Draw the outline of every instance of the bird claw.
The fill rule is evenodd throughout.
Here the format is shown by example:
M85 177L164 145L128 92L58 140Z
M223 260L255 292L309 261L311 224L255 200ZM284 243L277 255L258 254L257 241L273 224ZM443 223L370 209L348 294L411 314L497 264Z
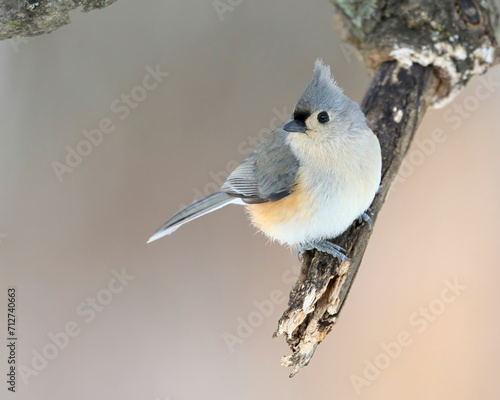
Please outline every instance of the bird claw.
M326 240L322 240L318 241L314 241L305 243L298 246L296 253L297 258L300 262L299 254L305 251L316 249L321 252L329 254L336 258L340 261L346 261L350 262L349 258L344 254L345 250L340 246L330 242Z
M360 224L364 222L367 222L369 226L369 230L372 230L373 228L373 223L371 218L367 213L363 213L358 217L358 221Z

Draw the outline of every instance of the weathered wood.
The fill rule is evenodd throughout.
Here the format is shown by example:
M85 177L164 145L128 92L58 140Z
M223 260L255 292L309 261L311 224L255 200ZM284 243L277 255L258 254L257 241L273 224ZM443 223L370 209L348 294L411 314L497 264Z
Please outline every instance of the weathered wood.
M70 0L60 0L56 1L46 0L2 0L0 3L0 40L16 37L29 37L49 33L65 25L70 23L69 11L81 7L82 11L88 11L105 7L113 3L118 0L84 0L80 1Z
M388 1L333 1L342 13L341 28L346 38L356 46L368 66L375 69L374 77L361 105L370 127L377 135L381 145L383 161L381 187L370 208L373 222L375 222L423 115L430 105L438 106L449 100L465 85L472 75L482 73L497 62L499 52L495 32L498 27L498 16L493 7L481 6L473 0L452 1L448 0L440 2L424 0ZM343 235L335 239L335 243L343 247L352 262L340 262L327 254L312 250L302 254L302 269L298 281L291 290L288 308L280 319L275 336L284 335L292 351L291 355L282 358L282 366L292 367L291 378L310 361L318 345L331 330L345 301L358 270L372 232L366 223L355 222ZM438 25L431 19L437 17Z
M500 59L500 52L497 44L499 36L499 14L494 1L458 0L330 0L337 9L337 21L343 39L355 47L367 66L373 70L383 62L394 60L408 66L414 63L435 68L441 80L441 85L433 101L433 106L441 106L452 100L473 76L484 72Z

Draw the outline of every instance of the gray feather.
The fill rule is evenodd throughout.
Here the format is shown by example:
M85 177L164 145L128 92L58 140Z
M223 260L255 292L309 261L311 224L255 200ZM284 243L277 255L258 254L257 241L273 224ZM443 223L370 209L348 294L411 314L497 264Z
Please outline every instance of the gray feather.
M233 171L220 190L222 191L241 198L246 203L257 203L271 201L276 201L290 194L296 177L299 166L299 161L294 155L287 141L287 137L289 133L279 128L271 132L269 137L251 154L247 158L242 164Z
M214 211L222 207L235 201L236 199L232 196L226 193L221 192L217 192L202 199L198 200L187 206L177 213L160 228L157 231L148 241L147 244L164 236L172 233L182 225L210 212Z
M322 59L317 59L315 63L313 78L297 102L296 109L302 110L303 109L313 112L323 110L338 110L342 109L347 97L343 95L342 90L331 77L330 67L324 65Z
M257 156L257 149L252 153L231 173L226 181L221 187L221 191L241 198L259 198L259 193L258 182L255 175L255 160Z
M315 63L313 78L297 102L294 112L294 116L303 114L307 115L315 112L324 110L332 112L335 116L335 124L334 129L339 132L357 132L358 129L362 130L366 129L366 119L358 104L344 95L342 90L333 79L331 75L330 67L325 65L321 59L317 59Z
M269 138L247 157L243 163L235 169L221 188L221 191L199 200L184 208L163 225L148 241L149 243L173 232L182 225L210 212L214 211L230 203L250 204L271 201L276 201L288 195L292 189L299 165L298 161L292 152L286 140L288 133L278 128L271 133Z

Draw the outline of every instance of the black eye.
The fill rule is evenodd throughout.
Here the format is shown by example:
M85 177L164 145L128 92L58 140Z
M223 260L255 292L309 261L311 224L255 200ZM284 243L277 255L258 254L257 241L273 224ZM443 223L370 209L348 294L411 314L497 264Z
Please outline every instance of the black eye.
M329 120L329 116L327 112L323 111L319 113L317 117L318 121L323 124L328 122Z

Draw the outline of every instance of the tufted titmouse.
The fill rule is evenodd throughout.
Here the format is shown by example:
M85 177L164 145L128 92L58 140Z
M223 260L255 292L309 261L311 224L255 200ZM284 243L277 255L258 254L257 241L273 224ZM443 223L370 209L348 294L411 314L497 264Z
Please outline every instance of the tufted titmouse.
M233 171L218 192L195 202L181 210L168 221L149 239L148 243L170 234L185 223L229 204L245 205L249 213L252 223L269 237L283 244L298 245L297 253L314 248L345 260L343 249L327 240L339 236L359 217L368 217L364 213L370 205L378 189L381 177L381 149L377 138L367 126L365 116L357 104L344 95L331 77L330 68L319 59L315 61L314 77L298 101L293 114L293 119L272 131L266 140Z

